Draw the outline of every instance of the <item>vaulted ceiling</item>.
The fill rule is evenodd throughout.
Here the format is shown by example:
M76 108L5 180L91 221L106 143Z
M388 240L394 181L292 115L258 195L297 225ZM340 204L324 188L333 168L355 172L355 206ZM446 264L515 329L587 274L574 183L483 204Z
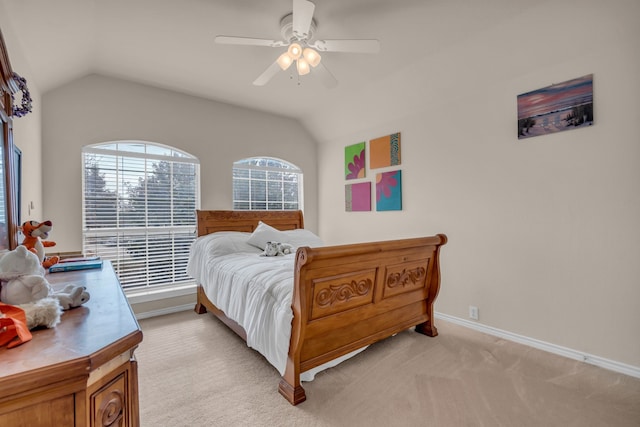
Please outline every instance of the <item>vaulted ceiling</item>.
M314 73L298 78L294 71L282 71L265 86L258 87L251 84L286 48L218 45L213 42L216 35L232 35L281 40L279 21L293 9L291 0L0 0L0 11L6 15L2 25L9 25L39 89L43 93L80 77L93 73L125 79L215 100L297 118L306 117L348 99L353 100L387 82L391 76L436 52L462 40L487 27L522 11L526 1L493 0L489 9L485 2L458 0L316 0L315 16L317 27L314 39L358 39L375 38L381 41L380 54L324 53L322 61L338 80L338 86L332 89L325 88ZM415 85L427 77L414 73Z

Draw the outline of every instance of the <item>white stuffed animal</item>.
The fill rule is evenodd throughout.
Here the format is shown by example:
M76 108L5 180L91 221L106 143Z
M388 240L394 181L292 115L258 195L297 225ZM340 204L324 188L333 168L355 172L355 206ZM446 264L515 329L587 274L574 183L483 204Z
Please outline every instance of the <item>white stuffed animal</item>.
M0 279L1 283L0 300L6 304L17 305L31 303L49 297L57 299L62 309L67 310L80 305L88 301L90 296L84 287L70 284L60 291L54 291L44 276L44 270L36 254L32 253L23 246L19 246L14 250L9 252L0 259Z
M262 256L272 257L274 256L285 255L293 253L294 248L292 245L285 243L274 242L268 241L265 246L265 249L261 255Z
M62 308L57 298L47 297L34 302L19 305L25 312L28 329L33 329L39 326L43 326L47 328L54 328L60 321L62 312Z

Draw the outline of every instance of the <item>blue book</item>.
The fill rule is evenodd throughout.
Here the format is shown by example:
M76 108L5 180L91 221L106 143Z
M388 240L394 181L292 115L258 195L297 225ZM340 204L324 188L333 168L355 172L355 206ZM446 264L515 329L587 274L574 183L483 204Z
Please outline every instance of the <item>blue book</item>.
M101 268L104 262L100 259L95 260L89 260L77 261L58 263L54 265L49 268L49 273L61 272Z

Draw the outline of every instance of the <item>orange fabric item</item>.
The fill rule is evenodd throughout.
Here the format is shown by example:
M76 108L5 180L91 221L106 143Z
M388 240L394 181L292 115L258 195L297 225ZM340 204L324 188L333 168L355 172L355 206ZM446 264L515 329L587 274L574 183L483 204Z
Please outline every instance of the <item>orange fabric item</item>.
M17 346L32 339L32 335L27 326L26 325L26 315L23 309L19 307L10 305L0 302L0 312L4 313L5 317L0 318L0 346L7 345L7 348L12 348Z

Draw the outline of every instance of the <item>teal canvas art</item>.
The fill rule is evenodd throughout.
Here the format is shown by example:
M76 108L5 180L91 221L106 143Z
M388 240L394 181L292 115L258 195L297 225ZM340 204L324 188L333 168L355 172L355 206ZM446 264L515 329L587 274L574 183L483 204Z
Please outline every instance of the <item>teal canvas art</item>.
M376 211L385 211L402 210L402 189L401 170L397 170L395 171L384 172L376 174Z

